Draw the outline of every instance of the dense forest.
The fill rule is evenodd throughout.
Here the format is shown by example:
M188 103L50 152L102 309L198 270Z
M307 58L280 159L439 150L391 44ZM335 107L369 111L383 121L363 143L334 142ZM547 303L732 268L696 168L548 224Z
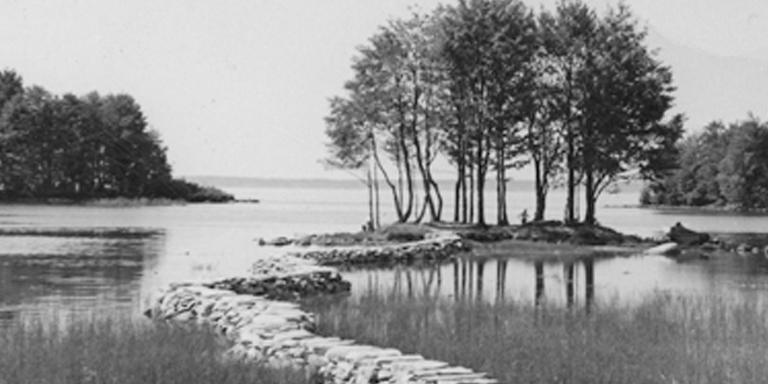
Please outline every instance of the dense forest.
M60 198L79 200L122 197L131 198L165 198L192 201L228 201L233 197L218 190L173 178L158 132L149 128L140 107L131 96L123 94L102 96L94 92L81 97L70 94L55 96L40 86L25 87L21 76L11 70L0 71L0 199L37 199Z
M647 185L641 195L641 204L647 205L692 206L716 206L737 209L751 210L768 208L768 123L761 123L757 117L751 116L746 120L726 126L719 122L712 122L701 132L689 136L681 141L674 152L676 168L670 171L666 176Z
M443 194L432 173L437 157L446 158L455 170L453 222L486 224L484 190L489 176L495 179L496 221L500 226L509 223L506 201L508 170L530 165L535 183L536 207L532 220L544 220L548 190L558 184L567 189L565 223L596 223L597 198L611 185L628 178L660 179L674 163L674 149L683 132L683 116L667 116L673 101L672 71L657 59L656 53L645 45L646 34L624 3L600 16L581 1L560 1L555 9L535 11L519 0L464 0L453 6L442 6L426 14L416 13L406 19L393 19L375 33L353 58L354 77L345 84L345 94L330 99L330 113L326 119L330 166L364 172L363 180L369 187L370 221L379 226L380 184L390 192L398 221L444 221ZM585 211L583 219L577 210L577 196L583 196Z

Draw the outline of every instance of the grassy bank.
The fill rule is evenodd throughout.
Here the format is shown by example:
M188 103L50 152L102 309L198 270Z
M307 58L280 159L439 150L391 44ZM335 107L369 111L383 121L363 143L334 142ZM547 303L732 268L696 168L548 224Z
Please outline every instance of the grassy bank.
M0 328L0 384L34 383L67 384L111 383L120 384L146 383L185 384L306 383L302 373L275 371L255 367L249 364L221 359L224 346L214 334L200 330L193 331L156 323L137 322L121 319L80 319L63 320L53 324L14 324L7 328Z
M572 309L511 303L494 305L486 303L439 301L417 298L369 296L315 309L319 314L319 333L355 339L359 342L391 347L487 372L506 383L764 383L768 373L768 311L752 303L734 305L718 298L702 299L680 298L659 294L640 306L631 308L618 304L593 307L588 313L584 308Z

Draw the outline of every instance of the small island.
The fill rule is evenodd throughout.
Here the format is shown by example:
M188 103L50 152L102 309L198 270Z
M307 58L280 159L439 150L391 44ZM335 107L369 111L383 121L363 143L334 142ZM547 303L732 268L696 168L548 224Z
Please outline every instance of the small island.
M80 97L69 93L62 96L52 94L40 86L25 87L21 76L12 70L2 70L0 74L0 133L3 139L3 150L0 156L0 202L80 203L125 204L132 202L149 204L175 201L192 202L229 202L235 200L233 196L214 187L205 186L173 177L159 133L150 127L138 103L128 94L104 95L93 92Z

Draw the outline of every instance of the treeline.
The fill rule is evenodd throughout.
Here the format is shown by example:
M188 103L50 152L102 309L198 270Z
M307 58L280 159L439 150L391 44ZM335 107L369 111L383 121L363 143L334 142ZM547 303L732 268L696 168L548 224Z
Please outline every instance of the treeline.
M641 195L641 204L647 205L692 206L716 206L747 210L768 208L768 123L761 123L758 118L751 116L746 121L738 122L726 126L720 122L712 122L700 132L687 137L679 143L676 154L677 167L666 176L647 185Z
M372 224L379 225L379 178L391 193L398 221L443 220L443 194L433 176L434 161L441 156L448 159L456 171L453 220L457 222L485 224L485 184L490 173L496 182L496 222L501 225L510 223L506 205L506 186L509 170L530 164L534 174L536 203L533 220L544 220L548 190L557 183L567 188L565 222L578 222L577 188L584 188L585 223L596 223L596 200L607 187L630 175L654 179L672 162L668 154L682 134L682 116L662 121L672 104L672 73L645 44L646 31L638 26L628 7L622 4L601 16L580 1L561 1L554 11L542 10L537 13L518 0L465 0L454 6L442 6L427 14L415 14L406 19L393 19L359 48L353 62L354 77L345 84L346 94L331 99L326 131L330 140L328 164L337 168L366 170Z
M121 197L134 198L165 198L195 201L228 201L233 197L220 191L173 178L164 148L157 132L149 128L140 107L131 96L123 94L102 96L94 92L81 97L70 94L60 96L54 95L39 86L25 87L21 76L11 70L0 71L0 199L47 198L88 199Z

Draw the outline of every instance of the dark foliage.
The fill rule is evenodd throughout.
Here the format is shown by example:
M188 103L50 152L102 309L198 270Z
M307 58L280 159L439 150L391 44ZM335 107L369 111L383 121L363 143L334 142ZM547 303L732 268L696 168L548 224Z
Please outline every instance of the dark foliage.
M76 200L111 198L166 198L190 201L226 201L234 199L228 194L181 180L173 179L163 146L157 132L149 128L141 108L131 96L124 94L102 96L94 92L81 97L70 94L56 96L37 86L25 88L20 76L9 70L0 72L0 176L0 197L4 199L39 199L62 198Z
M748 210L768 208L768 123L762 123L755 117L751 116L748 120L731 124L727 127L719 122L710 123L703 131L687 138L678 145L677 150L676 169L646 186L641 195L641 204L648 205L692 206L719 206Z

